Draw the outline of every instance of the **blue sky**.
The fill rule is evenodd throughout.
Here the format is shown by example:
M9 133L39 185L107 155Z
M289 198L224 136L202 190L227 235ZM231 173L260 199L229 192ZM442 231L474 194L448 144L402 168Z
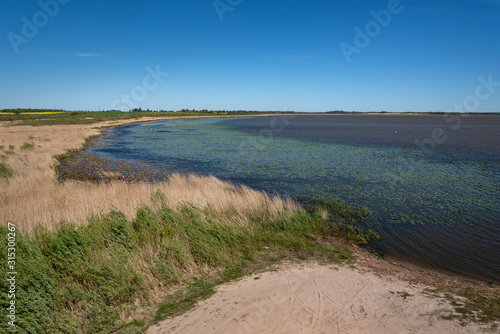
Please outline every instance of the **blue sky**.
M447 111L455 105L467 103L470 111L500 111L500 67L500 0L387 0L383 1L323 0L148 0L139 1L117 0L1 0L0 8L0 108L30 107L35 108L57 108L69 110L128 109L132 107L173 110L188 108L300 111L355 110L364 111ZM474 98L479 88L481 99ZM484 88L484 80L491 84Z

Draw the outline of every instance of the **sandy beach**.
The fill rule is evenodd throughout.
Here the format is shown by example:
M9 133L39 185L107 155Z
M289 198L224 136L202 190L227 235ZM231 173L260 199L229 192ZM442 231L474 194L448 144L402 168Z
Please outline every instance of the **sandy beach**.
M472 323L463 326L457 321L446 320L441 317L453 314L453 309L449 302L425 292L436 288L424 284L399 278L405 275L413 275L416 279L419 273L386 263L372 257L360 260L355 267L329 265L312 262L296 263L284 263L275 270L252 275L235 282L220 286L212 297L198 304L196 308L183 315L168 319L150 328L148 334L241 333L353 333L395 333L478 333L489 328ZM380 266L393 269L397 275L387 272L383 274L377 269L366 266L366 261L375 262ZM456 282L441 279L442 284L456 284ZM397 273L407 272L401 276Z

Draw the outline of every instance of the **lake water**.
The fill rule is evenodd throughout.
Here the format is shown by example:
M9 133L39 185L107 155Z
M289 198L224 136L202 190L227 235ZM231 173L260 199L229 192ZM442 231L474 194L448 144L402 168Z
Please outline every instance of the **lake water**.
M500 116L447 116L355 115L283 115L262 117L218 118L165 121L117 127L106 130L103 136L91 143L85 151L66 160L60 167L60 178L76 178L99 179L98 170L119 171L126 180L159 181L172 172L191 172L214 175L222 179L272 192L294 196L324 197L367 207L375 213L363 226L378 231L383 239L372 244L377 251L394 260L451 275L499 284L500 277Z

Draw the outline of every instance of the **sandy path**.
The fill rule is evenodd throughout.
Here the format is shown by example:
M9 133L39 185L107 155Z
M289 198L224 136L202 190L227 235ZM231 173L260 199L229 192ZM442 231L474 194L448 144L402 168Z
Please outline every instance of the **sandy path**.
M426 286L412 284L389 276L381 277L369 272L362 273L356 269L307 263L303 264L283 265L278 271L268 272L248 277L219 287L216 294L204 301L200 302L196 308L185 314L172 319L168 319L149 329L148 334L179 333L363 333L478 333L481 329L474 324L463 328L458 322L441 319L441 315L449 314L451 307L439 299L427 296L421 292ZM405 298L402 292L411 294Z

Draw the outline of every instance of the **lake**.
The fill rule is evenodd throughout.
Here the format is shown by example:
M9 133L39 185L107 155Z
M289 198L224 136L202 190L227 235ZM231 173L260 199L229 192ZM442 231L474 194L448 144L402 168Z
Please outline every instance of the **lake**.
M188 119L129 125L104 130L104 135L92 141L86 150L67 159L59 166L60 179L99 179L99 171L117 172L128 181L160 181L173 172L211 174L225 180L246 185L273 193L335 199L350 204L368 207L374 214L363 226L377 231L383 238L371 244L372 248L391 259L408 265L451 275L499 284L500 275L500 116L372 115L363 114L329 115L300 115Z

